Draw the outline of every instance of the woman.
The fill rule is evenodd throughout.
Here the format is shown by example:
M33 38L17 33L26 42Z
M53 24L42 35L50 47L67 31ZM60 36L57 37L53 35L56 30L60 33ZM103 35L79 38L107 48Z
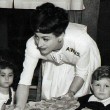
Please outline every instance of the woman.
M67 94L72 97L79 97L88 93L91 76L91 75L95 69L101 65L100 56L99 51L96 44L93 40L87 33L85 29L81 26L77 24L71 23L69 23L68 16L67 12L64 9L57 7L50 3L46 3L36 8L35 12L32 14L31 19L31 26L33 30L34 34L27 42L26 46L25 55L25 59L23 64L24 68L22 73L17 91L17 102L16 109L24 109L25 105L26 104L29 92L29 87L31 84L32 79L34 71L39 59L43 59L42 66L43 77L42 86L42 99L51 99L55 97L65 96Z

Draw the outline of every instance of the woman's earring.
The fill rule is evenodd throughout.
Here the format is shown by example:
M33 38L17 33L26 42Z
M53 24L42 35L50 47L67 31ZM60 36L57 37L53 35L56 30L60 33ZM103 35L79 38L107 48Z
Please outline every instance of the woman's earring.
M59 43L61 43L61 40L58 40Z

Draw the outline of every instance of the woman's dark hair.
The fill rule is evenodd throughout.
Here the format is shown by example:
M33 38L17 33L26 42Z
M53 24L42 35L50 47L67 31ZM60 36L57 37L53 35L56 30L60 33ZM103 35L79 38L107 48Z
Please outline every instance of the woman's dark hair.
M40 32L45 34L48 33L53 33L56 37L60 36L64 31L65 33L65 29L67 28L69 22L68 15L67 11L59 7L55 7L52 3L46 3L36 8L36 10L32 13L30 23L31 23L31 27L34 33L36 32Z
M99 80L103 78L110 78L110 66L102 66L98 68L93 72L92 78L92 82L93 84L94 80Z

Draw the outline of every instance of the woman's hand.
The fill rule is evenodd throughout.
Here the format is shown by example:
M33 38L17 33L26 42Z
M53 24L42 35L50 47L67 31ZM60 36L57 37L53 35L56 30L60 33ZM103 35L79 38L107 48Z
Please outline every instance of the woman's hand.
M93 110L86 107L80 110Z
M69 94L67 95L73 99L74 99L75 92L74 92L70 90L67 94Z
M15 108L12 110L22 110L20 107L15 105Z
M22 109L16 108L13 110L20 110Z

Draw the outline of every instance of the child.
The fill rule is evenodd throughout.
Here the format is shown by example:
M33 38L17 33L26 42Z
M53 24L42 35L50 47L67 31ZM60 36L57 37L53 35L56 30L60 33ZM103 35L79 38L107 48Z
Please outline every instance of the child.
M91 81L92 93L94 94L89 94L85 96L79 98L78 100L80 103L80 107L77 109L75 110L110 110L110 66L102 66L98 68L97 68L94 72L92 76L92 83Z
M14 92L11 86L13 82L14 76L14 65L11 63L7 61L4 60L0 61L0 110L6 110L5 106L6 107L9 105L13 105L14 103Z

